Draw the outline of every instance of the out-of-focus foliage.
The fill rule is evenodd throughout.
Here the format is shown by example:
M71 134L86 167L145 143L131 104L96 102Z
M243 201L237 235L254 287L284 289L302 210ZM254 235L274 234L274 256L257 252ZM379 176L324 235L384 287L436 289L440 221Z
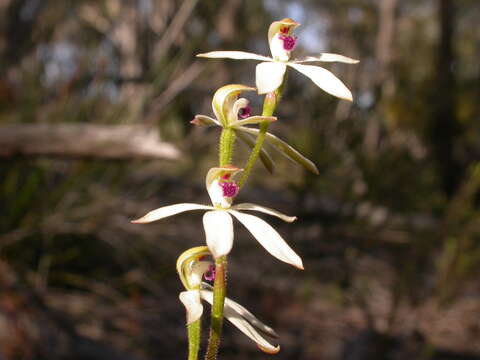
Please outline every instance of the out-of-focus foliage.
M279 119L271 129L317 163L321 176L311 175L282 158L275 158L277 173L271 177L261 166L239 196L299 216L296 228L281 225L281 231L305 259L306 271L299 275L270 259L240 230L232 255L229 288L231 295L279 330L283 349L278 359L364 359L370 350L379 358L453 358L467 352L480 353L478 316L479 304L480 226L479 222L480 150L480 34L477 29L480 10L479 0L438 0L429 2L409 0L240 1L160 0L0 0L0 127L9 124L135 124L151 126L183 153L178 161L77 159L67 155L60 157L1 157L0 173L0 359L87 359L182 358L185 354L184 312L176 297L181 288L174 271L175 259L186 247L204 243L199 214L187 215L148 226L131 225L128 220L166 203L209 201L202 184L205 172L215 162L217 129L194 128L188 123L196 113L211 114L211 96L217 88L228 83L254 84L254 62L197 59L194 54L214 50L242 50L268 54L266 31L271 21L288 16L301 23L296 56L333 51L362 60L357 66L327 65L351 88L356 100L351 104L326 95L300 75L290 71L286 93L278 110ZM227 359L254 359L263 356L227 326L223 356ZM260 111L260 99L251 96L255 114Z

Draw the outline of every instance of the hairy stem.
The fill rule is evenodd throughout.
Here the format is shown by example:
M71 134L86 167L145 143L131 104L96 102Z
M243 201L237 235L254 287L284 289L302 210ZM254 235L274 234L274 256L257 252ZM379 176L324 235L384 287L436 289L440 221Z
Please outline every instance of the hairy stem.
M213 293L213 301L211 315L210 335L205 360L216 360L220 343L222 331L224 308L224 304L226 293L226 277L227 259L225 255L216 259L215 260L215 277Z
M221 167L226 165L230 165L232 162L235 138L235 133L233 129L229 128L223 128L221 134L220 138L219 161Z
M188 356L188 360L197 360L198 358L198 354L200 349L201 327L201 321L200 319L188 325L187 324L188 336L189 345L188 347L189 351Z

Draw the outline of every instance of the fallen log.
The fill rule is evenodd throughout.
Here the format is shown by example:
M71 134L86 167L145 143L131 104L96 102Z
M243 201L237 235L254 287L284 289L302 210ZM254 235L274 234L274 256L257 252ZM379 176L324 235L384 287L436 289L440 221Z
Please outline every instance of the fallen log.
M43 156L111 159L163 159L174 160L179 158L180 153L178 149L171 144L161 140L157 130L151 127L140 125L111 125L77 124L13 124L0 126L0 157L27 156Z

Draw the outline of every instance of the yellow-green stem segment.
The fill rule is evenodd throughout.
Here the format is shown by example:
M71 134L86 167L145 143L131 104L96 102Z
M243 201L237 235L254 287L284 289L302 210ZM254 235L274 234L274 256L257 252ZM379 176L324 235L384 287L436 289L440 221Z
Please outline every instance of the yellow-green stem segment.
M220 140L219 159L220 167L232 164L233 153L235 140L236 135L234 130L230 128L223 128L221 133Z
M187 325L188 337L188 343L189 341L188 350L188 360L198 360L198 354L200 349L201 327L201 321L200 319L192 323Z
M227 259L225 255L215 259L215 277L213 293L213 301L211 315L210 335L205 360L216 360L220 343L222 331L225 298L226 294L226 281Z

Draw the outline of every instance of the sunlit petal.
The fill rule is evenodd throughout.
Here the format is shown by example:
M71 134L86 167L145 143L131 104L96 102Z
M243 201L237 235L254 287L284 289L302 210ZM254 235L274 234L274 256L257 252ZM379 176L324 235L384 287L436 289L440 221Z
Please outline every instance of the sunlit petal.
M230 299L226 298L225 301L224 313L225 317L243 333L257 344L257 345L261 350L270 354L278 353L280 349L279 345L275 346L265 339L259 331L271 336L272 337L277 337L277 334L271 328L264 324L246 309L244 307ZM201 290L201 297L212 305L213 302L213 293L208 290Z
M225 58L243 60L247 59L265 61L271 61L272 59L268 57L252 53L240 51L213 51L213 52L198 54L197 57L210 58Z
M229 253L233 245L233 239L234 235L233 230L233 222L231 216L226 211L220 210L215 210L204 213L203 222L206 238L207 245L212 254L216 258L226 255Z
M286 69L286 64L281 62L262 62L256 66L256 83L258 94L263 94L271 92L275 90L282 84L284 76Z
M144 216L138 219L130 221L133 223L149 223L167 217L183 212L193 210L208 210L213 208L210 206L203 205L191 203L182 203L180 204L176 204L163 207L153 210L149 212Z
M292 63L287 64L311 79L315 84L328 93L334 96L347 100L352 101L352 95L350 91L334 74L327 70L321 67L310 65L304 65Z
M236 217L250 232L263 247L272 255L280 260L290 264L300 269L303 269L303 264L301 259L290 247L274 228L261 219L255 216L241 213L233 210L229 210L229 213Z
M256 204L248 203L243 203L232 206L232 209L242 211L242 210L253 211L257 211L274 216L275 216L283 220L283 221L291 223L297 219L297 217L293 216L288 216L276 210L266 207L261 206Z
M307 58L292 61L290 62L297 63L319 62L338 62L350 64L355 64L359 63L359 60L347 57L343 55L330 53L323 53L319 56L317 57L311 56L305 57Z
M201 318L203 311L203 306L201 303L200 294L200 290L191 290L189 291L184 291L179 294L179 298L181 302L182 302L186 309L187 321L187 325L192 323L197 320Z

